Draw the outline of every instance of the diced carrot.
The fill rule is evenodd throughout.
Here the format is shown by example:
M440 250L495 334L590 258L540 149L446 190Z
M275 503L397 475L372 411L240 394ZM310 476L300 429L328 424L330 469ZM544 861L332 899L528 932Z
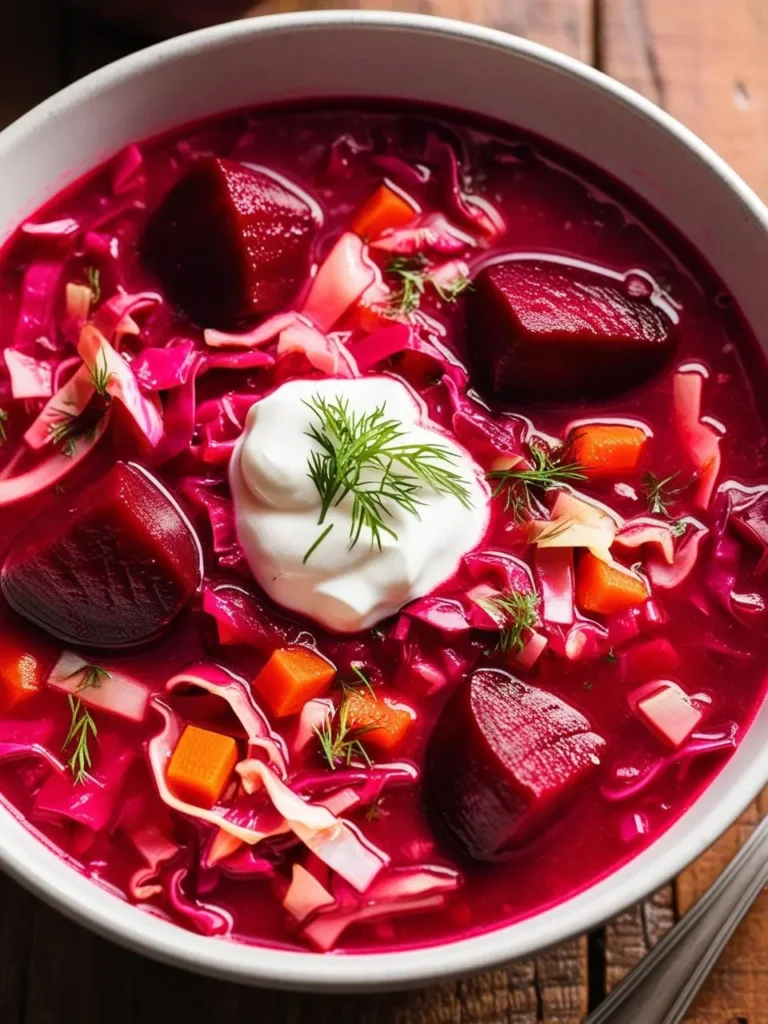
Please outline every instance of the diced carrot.
M357 212L352 224L352 231L364 239L376 239L386 230L400 227L414 220L419 213L418 209L403 196L383 182Z
M415 712L408 706L389 697L375 697L367 691L357 689L347 693L347 725L351 731L365 730L361 741L388 752L400 745L415 721Z
M638 577L623 567L609 565L589 552L583 554L577 566L576 581L576 598L579 608L583 611L608 615L628 608L646 601L649 596L646 584Z
M255 679L253 685L275 717L280 718L299 713L307 701L323 695L329 688L336 673L335 667L322 656L303 646L275 650Z
M237 744L233 737L189 724L185 729L171 757L167 771L167 783L177 797L189 803L208 808L213 807L219 799L229 780L238 758Z
M577 427L569 444L568 460L578 463L590 479L613 477L633 472L637 467L643 447L648 439L646 433L639 427L617 424L595 424Z
M7 711L35 695L41 690L50 666L50 659L47 653L42 653L35 644L27 641L24 635L15 632L10 635L5 635L0 638L0 712Z

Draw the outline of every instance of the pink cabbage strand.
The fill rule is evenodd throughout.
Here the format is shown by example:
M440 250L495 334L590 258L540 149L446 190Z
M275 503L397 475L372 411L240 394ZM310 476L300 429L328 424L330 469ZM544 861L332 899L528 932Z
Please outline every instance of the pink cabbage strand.
M380 920L439 908L444 905L446 895L458 889L462 883L461 875L452 869L431 865L416 865L394 868L382 874L369 888L362 899L333 879L328 887L302 868L303 874L295 868L291 886L283 904L291 914L301 913L302 933L316 949L325 953L334 947L345 930L353 924Z
M153 824L146 824L127 831L129 840L144 862L144 866L138 869L131 875L128 885L128 892L133 901L140 902L148 900L163 893L164 887L160 881L161 868L178 854L180 846L165 835L163 831Z
M704 380L702 373L692 370L678 371L673 377L673 398L674 420L682 447L696 476L697 481L693 499L698 508L704 509L708 508L721 466L720 435L701 420L702 393Z
M16 720L4 717L0 722L0 762L31 758L40 759L58 774L62 774L67 770L51 749L51 744L55 730L55 724L49 720Z
M32 238L39 239L55 240L72 238L80 231L81 227L79 221L71 217L67 217L53 221L37 223L27 221L20 226L22 234Z
M95 393L89 370L78 359L79 369L59 389L46 404L25 433L24 440L28 447L35 451L53 442L52 431L55 425L61 422L63 416L76 418L84 412Z
M149 445L153 447L159 444L163 434L163 422L157 408L141 394L131 367L93 323L85 325L78 344L78 351L93 379L102 374L105 381L105 392L123 404Z
M359 892L365 892L379 873L389 862L388 855L367 840L354 825L337 817L327 808L304 801L263 762L251 759L236 765L247 793L255 785L262 785L275 808L295 835L313 853Z
M120 805L121 791L129 770L137 758L137 750L115 733L107 733L102 729L99 733L94 756L94 763L82 783L77 784L70 773L51 773L35 796L34 816L50 819L67 819L87 828L95 834L106 829L117 815Z
M131 293L119 289L114 295L100 305L91 319L92 326L119 348L122 336L126 334L138 335L140 330L133 318L135 314L151 310L162 303L162 296L158 293L149 291L145 292Z
M0 479L0 506L30 498L56 484L72 471L93 449L104 434L112 412L108 410L106 414L87 435L72 438L71 454L55 453L45 458L30 469L18 475Z
M672 563L668 563L667 559L658 554L646 556L645 565L647 575L655 589L673 589L686 580L698 564L700 547L710 530L696 519L687 518L688 529L675 550Z
M143 192L146 186L146 175L144 169L144 158L140 149L136 144L131 144L115 157L113 165L111 184L113 195L119 196L138 191Z
M534 555L534 572L541 598L541 615L544 622L568 626L574 622L575 616L574 569L573 550L565 548L536 548Z
M506 232L506 224L504 218L491 202L480 196L469 193L462 188L459 176L459 161L454 147L446 141L439 138L434 132L428 136L425 152L425 161L436 168L438 181L443 185L442 203L450 214L470 224L490 242Z
M304 355L312 367L320 371L324 376L343 377L356 377L360 375L354 356L339 337L333 334L325 335L314 327L297 321L283 330L280 334L277 349L278 358L297 353Z
M354 305L370 287L381 284L380 272L368 255L368 247L355 233L347 232L341 235L320 267L312 283L301 312L323 333L330 331L350 307Z
M11 347L3 350L3 355L10 378L12 397L17 400L37 399L48 398L52 395L53 387L53 368L50 361L41 360Z
M22 288L21 304L19 310L13 342L13 349L31 354L39 346L51 351L57 351L57 342L54 327L54 310L63 269L63 259L47 258L33 261L27 268Z
M371 243L371 248L378 251L400 255L414 255L431 251L439 254L450 255L465 253L478 245L476 238L455 225L443 213L433 212L422 216L412 225L386 231L377 239Z
M231 932L233 925L232 915L225 909L205 904L186 892L185 885L189 880L188 868L179 868L170 878L167 889L168 902L175 913L196 931L207 936L225 936Z

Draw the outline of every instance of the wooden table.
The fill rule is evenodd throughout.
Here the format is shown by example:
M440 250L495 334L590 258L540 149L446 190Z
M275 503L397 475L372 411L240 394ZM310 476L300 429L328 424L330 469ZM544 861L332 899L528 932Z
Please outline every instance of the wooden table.
M351 997L291 996L211 981L152 963L93 936L43 905L9 880L0 877L0 1024L158 1024L236 1021L273 1024L577 1024L699 897L768 809L768 792L712 849L671 884L599 931L537 958L463 981L405 994ZM649 96L711 143L761 195L768 198L768 0L389 0L263 0L177 0L175 15L159 17L160 2L145 0L90 0L90 4L120 14L124 7L142 8L157 30L168 32L204 21L206 9L230 14L341 7L384 8L440 14L490 24L548 44L598 67ZM134 27L106 28L86 14L61 10L54 0L0 0L0 123L7 122L67 82L150 41ZM768 892L740 928L687 1019L690 1024L768 1024Z

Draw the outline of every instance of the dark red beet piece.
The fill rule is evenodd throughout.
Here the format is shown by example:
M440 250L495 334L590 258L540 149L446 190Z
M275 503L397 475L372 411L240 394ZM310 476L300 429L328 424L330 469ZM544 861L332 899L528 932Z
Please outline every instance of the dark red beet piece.
M201 159L165 196L147 224L142 241L143 262L158 276L170 298L195 320L207 327L233 327L240 321L281 308L291 301L308 271L313 239L319 222L319 212L302 193L274 175L232 161L210 157Z
M522 682L502 670L484 669L475 672L451 697L438 720L428 745L424 779L426 809L436 828L465 855L482 860L495 860L531 838L541 829L572 787L599 764L599 755L605 743L582 714L552 694Z
M22 615L66 643L105 648L133 645L153 638L174 619L196 592L201 582L201 555L198 540L177 505L151 475L132 463L117 463L102 479L71 500L62 499L29 524L14 539L0 571L0 586L8 603Z
M729 521L733 529L750 544L760 552L760 558L757 569L760 574L768 570L768 491L761 490L756 493L746 492L742 497L738 491L734 491L735 500L732 506Z
M468 297L467 347L482 390L498 398L536 401L607 397L641 384L662 369L670 357L672 346L671 322L644 297L633 296L622 284L595 272L567 268L557 264L531 261L506 261L489 267L480 272Z

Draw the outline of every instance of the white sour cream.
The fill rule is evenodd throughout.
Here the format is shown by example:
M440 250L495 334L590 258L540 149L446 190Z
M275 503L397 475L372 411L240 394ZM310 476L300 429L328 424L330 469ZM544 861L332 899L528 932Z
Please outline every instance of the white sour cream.
M408 386L388 375L353 379L298 380L286 382L250 409L244 430L231 460L230 477L239 540L255 579L274 601L337 632L353 632L371 627L412 600L425 595L454 574L463 555L479 545L488 527L490 493L482 471L463 447L431 421L422 402ZM390 502L391 517L384 517L397 538L383 532L381 550L371 543L371 533L365 526L357 543L350 548L350 530L353 502L351 493L328 512L322 525L317 524L322 506L317 486L308 473L308 459L322 447L307 434L318 418L306 404L317 395L329 402L339 398L348 401L350 413L367 414L383 404L385 418L400 420L405 433L396 443L440 444L456 456L447 466L460 475L468 490L467 506L454 495L438 493L423 483L416 497L422 502L418 516ZM330 524L334 526L304 563L305 554Z

